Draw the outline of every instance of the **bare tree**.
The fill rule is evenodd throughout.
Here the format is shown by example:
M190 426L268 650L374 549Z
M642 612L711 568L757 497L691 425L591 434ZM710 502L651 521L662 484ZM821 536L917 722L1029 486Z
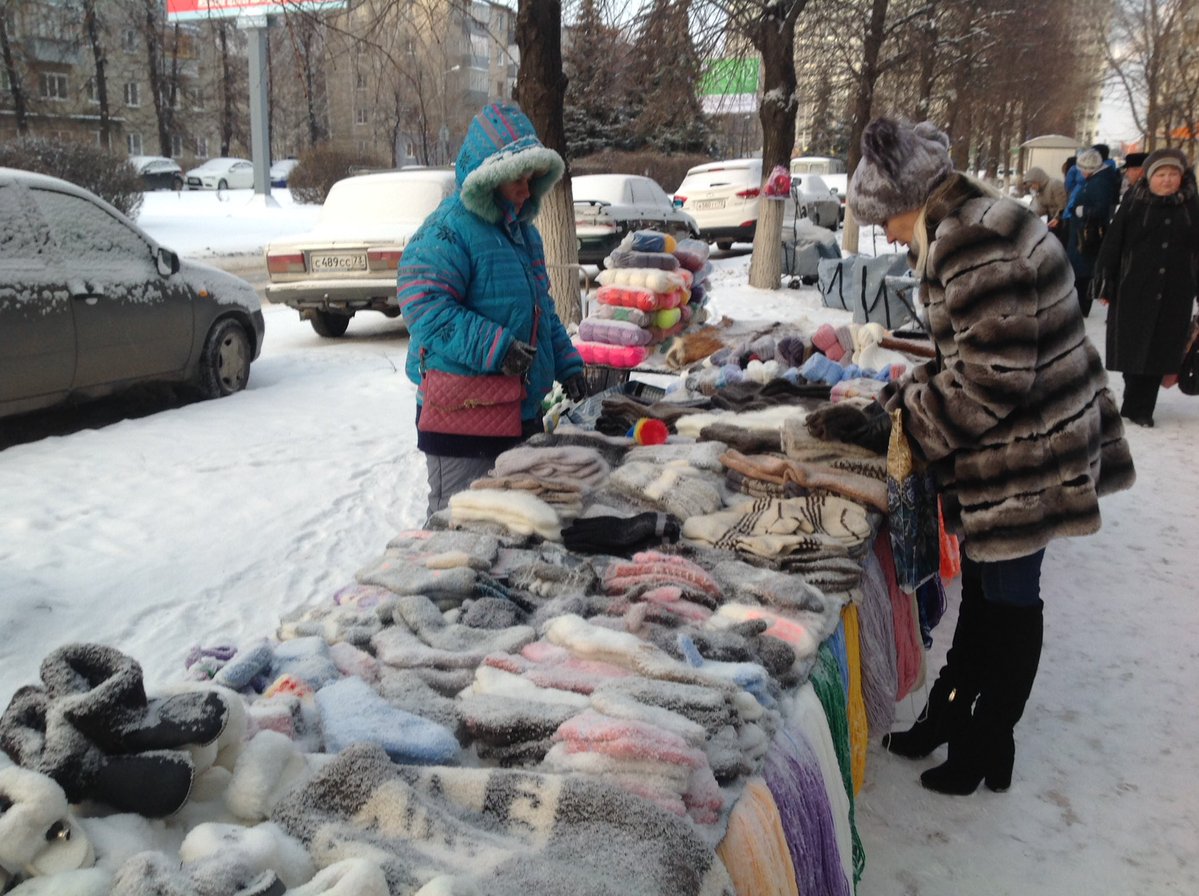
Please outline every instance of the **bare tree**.
M106 52L103 40L103 27L98 18L95 0L83 0L84 28L92 51L95 72L93 80L100 118L100 129L99 134L101 146L106 149L111 149L111 116L108 97L106 65Z
M1116 0L1113 23L1107 45L1107 57L1117 83L1127 98L1136 125L1146 140L1146 148L1151 151L1163 140L1169 139L1172 98L1180 80L1176 64L1178 43L1187 33L1186 26L1199 11L1195 0Z
M13 99L15 121L18 133L23 136L29 134L27 99L20 72L18 68L9 35L7 22L10 9L15 4L6 0L0 6L0 52L9 84L9 92Z
M579 322L581 314L578 267L578 247L575 229L574 207L564 123L564 100L568 81L563 71L561 51L561 4L556 0L519 0L515 35L521 61L516 83L516 99L529 116L542 142L562 155L567 164L566 174L543 200L538 217L538 226L544 241L552 294L560 318L566 323Z

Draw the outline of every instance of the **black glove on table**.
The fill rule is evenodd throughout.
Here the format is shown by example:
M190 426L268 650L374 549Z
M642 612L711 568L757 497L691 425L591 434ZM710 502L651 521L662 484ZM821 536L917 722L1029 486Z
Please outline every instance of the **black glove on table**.
M514 339L500 364L500 369L503 374L511 376L523 375L529 370L533 362L536 351L536 347Z

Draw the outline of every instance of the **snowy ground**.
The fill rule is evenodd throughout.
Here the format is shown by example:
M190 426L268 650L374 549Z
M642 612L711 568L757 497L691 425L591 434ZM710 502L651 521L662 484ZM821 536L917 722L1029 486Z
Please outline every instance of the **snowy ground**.
M321 340L287 308L266 307L267 340L246 392L219 401L168 408L152 415L14 445L0 452L0 627L0 706L20 685L36 680L39 661L51 648L71 640L107 641L142 661L151 685L178 678L190 644L243 639L272 632L281 612L323 600L378 554L395 530L421 523L425 498L423 457L414 449L414 388L401 373L408 339L392 320L364 314L341 340ZM1152 431L1133 427L1129 434L1140 477L1135 488L1104 501L1105 529L1094 537L1053 543L1045 562L1046 648L1041 672L1018 736L1018 757L1012 791L960 799L930 795L919 788L918 773L944 755L914 764L873 748L857 812L868 859L860 896L937 896L1094 893L1187 894L1199 893L1199 796L1192 779L1199 766L1199 722L1194 695L1199 679L1199 613L1194 604L1194 506L1199 486L1193 448L1199 435L1199 403L1173 391L1163 394ZM223 203L212 193L148 195L140 223L187 257L232 265L261 250L270 236L307 229L315 210L291 206L284 194L276 210L235 191ZM746 287L747 256L720 259L713 291L717 310L740 320L835 319L812 290L767 293ZM952 628L952 612L936 631L929 662L931 682ZM1103 308L1095 308L1087 330L1101 347ZM922 694L899 708L910 719L924 701Z

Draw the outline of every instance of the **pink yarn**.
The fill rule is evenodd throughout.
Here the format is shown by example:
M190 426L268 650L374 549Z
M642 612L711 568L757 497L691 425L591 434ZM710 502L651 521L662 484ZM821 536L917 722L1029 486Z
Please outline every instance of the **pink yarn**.
M598 342L593 342L577 339L573 343L586 364L619 368L633 368L643 363L648 356L649 352L646 346L616 346Z
M919 627L913 617L915 610L913 596L899 588L890 538L884 528L874 540L874 550L881 564L890 594L893 614L898 678L896 700L901 700L920 682L923 647L918 638Z
M829 359L835 361L840 361L845 352L838 338L836 330L830 324L823 324L812 334L812 343L818 349Z

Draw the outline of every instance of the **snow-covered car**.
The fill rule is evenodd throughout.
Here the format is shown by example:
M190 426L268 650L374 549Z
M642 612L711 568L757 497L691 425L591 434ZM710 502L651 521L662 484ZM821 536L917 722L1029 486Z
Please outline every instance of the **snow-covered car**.
M653 229L682 238L698 236L699 230L691 216L675 206L671 199L657 183L649 177L623 174L597 174L573 177L572 184L580 264L602 264L604 259L621 241L627 233L641 229Z
M828 184L827 179L836 175L803 174L805 175L792 175L792 191L798 202L799 217L808 219L818 226L835 231L841 219L841 200ZM784 227L789 223L790 213L785 218Z
M253 188L253 163L245 159L222 157L210 159L199 166L186 172L186 182L188 190L212 189L217 190Z
M702 164L689 170L674 194L675 203L692 215L699 227L702 237L724 251L730 248L734 242L748 243L753 241L760 212L761 191L764 180L762 159L745 158ZM809 218L819 226L836 229L838 217L835 199L830 205L827 188L799 189L798 202L788 199L784 214L784 234L795 218ZM804 174L803 179L816 176Z
M103 396L139 382L160 381L192 384L203 397L220 397L243 389L263 343L264 325L259 296L246 281L210 267L181 260L175 252L161 246L117 210L88 191L60 179L14 169L0 168L0 230L5 244L0 265L0 417L26 412L77 399Z
M344 335L351 317L360 310L376 310L392 318L401 315L396 293L397 268L406 244L428 214L456 189L454 170L425 168L350 176L335 183L324 202L315 228L307 233L272 241L266 248L266 264L271 283L265 288L268 301L295 308L323 338Z
M163 190L167 189L180 190L184 184L184 178L181 167L172 159L160 156L146 156L136 155L129 157L128 161L141 179L147 190Z
M848 173L837 173L820 175L821 179L837 197L839 201L839 220L843 222L845 213L845 207L847 196Z
M271 186L280 188L287 187L289 178L293 170L299 163L297 159L293 158L288 158L275 161L271 166L269 170L269 177Z

